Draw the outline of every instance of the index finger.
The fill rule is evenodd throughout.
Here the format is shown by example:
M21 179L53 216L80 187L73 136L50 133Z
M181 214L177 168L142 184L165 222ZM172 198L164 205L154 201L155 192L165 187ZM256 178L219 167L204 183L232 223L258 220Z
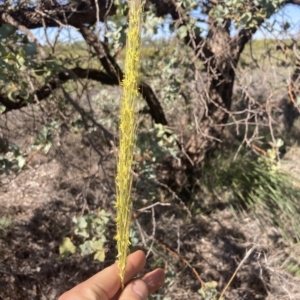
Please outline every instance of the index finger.
M67 292L62 295L58 300L78 300L89 299L106 300L110 299L117 293L121 286L121 283L119 275L119 267L115 264L101 271L89 279ZM144 267L146 262L146 258L144 253L139 250L128 256L126 269L125 276L125 283L126 283L140 272Z

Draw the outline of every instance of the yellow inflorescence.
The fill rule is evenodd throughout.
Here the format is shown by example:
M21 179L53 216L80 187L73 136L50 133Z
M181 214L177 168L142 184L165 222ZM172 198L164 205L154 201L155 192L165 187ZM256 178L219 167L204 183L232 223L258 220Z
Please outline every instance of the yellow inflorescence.
M117 229L118 264L120 271L120 277L123 286L126 265L126 261L129 249L130 242L129 237L130 233L131 213L132 202L131 201L131 191L132 179L131 170L135 145L136 121L135 111L138 91L138 79L139 77L138 70L140 51L141 27L142 7L141 0L131 0L129 3L129 26L127 36L125 68L125 76L122 83L123 89L123 94L120 115L120 145L117 165L116 188Z

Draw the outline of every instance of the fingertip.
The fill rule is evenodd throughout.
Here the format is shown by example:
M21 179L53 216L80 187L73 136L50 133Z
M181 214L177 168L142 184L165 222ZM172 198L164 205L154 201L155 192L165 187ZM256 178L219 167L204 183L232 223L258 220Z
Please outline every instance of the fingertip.
M119 300L146 300L148 296L149 293L147 284L142 280L138 279L129 283L125 288L121 294L119 298Z
M145 275L141 278L147 285L148 286L149 294L150 294L158 290L164 284L165 278L165 273L163 269L158 268L158 269L155 270Z
M146 261L146 257L145 253L141 250L136 250L136 251L132 253L128 256L128 260L137 260L142 261L145 265Z

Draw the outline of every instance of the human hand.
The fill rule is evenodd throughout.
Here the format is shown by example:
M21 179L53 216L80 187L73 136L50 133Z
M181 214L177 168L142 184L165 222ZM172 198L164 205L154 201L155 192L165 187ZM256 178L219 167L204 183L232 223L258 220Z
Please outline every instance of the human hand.
M165 277L164 271L161 269L157 269L137 279L132 279L144 268L146 261L145 254L139 250L128 256L125 278L125 287L123 291L121 291L121 284L118 266L115 264L101 271L89 279L63 294L58 300L136 300L143 300L147 299L148 295L159 289L163 284Z

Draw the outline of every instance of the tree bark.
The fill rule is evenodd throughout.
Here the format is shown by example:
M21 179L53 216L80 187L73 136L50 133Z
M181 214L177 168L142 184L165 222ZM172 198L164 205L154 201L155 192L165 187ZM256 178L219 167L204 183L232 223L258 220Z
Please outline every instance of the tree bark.
M113 3L113 0L98 0L99 8L99 16L96 15L96 11L95 1L89 0L82 0L80 1L73 1L70 3L62 5L57 3L55 0L50 2L55 4L50 4L45 1L42 1L33 7L25 4L14 7L8 11L11 16L21 24L25 26L29 29L35 29L45 27L53 27L70 26L78 28L84 24L95 24L98 17L101 22L109 15L112 15L116 13L116 7ZM7 9L0 6L0 17L3 13L7 13Z
M210 24L207 38L205 42L199 41L203 44L202 49L205 49L200 57L202 60L206 69L208 80L208 87L203 96L207 106L207 111L199 122L199 127L196 134L192 134L185 146L185 150L188 155L196 166L202 163L206 157L208 153L212 153L220 142L223 129L228 119L232 99L233 87L235 76L235 70L238 60L234 58L233 53L240 50L231 47L231 41L229 29L229 23L222 27L218 26L212 18L209 21Z
M83 78L94 80L106 85L118 85L118 82L113 78L112 78L104 72L98 70L90 69L85 69L77 67L70 70L66 70L61 72L55 77L51 78L47 83L35 92L36 98L40 101L44 100L53 93L53 91L69 80L78 78L85 79ZM0 103L6 108L4 112L5 113L12 110L16 110L26 106L34 101L32 96L28 101L19 96L13 101L12 101L6 97L0 94Z

